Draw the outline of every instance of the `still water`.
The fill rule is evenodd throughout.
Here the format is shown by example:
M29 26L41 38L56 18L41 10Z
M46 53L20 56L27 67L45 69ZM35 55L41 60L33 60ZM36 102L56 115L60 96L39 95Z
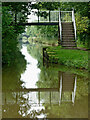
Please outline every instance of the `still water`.
M3 101L2 105L3 109L2 114L3 118L87 118L88 116L88 81L87 72L83 70L79 70L72 68L68 68L64 66L56 65L43 66L42 57L42 47L37 45L30 46L30 44L26 45L22 45L21 53L24 55L27 62L26 66L23 65L23 62L19 63L21 64L16 66L10 67L4 67L3 70L3 92L2 101Z
M38 82L40 71L41 71L37 66L38 62L37 59L35 59L29 54L27 50L27 46L23 46L21 50L22 54L25 55L25 58L28 64L27 64L25 72L22 74L21 75L21 79L24 83L22 86L26 88L36 88L37 87L36 84L37 80Z

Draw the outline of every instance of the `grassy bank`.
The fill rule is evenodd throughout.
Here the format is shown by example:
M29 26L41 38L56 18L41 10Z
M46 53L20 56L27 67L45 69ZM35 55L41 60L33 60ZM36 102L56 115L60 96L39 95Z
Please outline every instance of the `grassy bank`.
M63 65L69 66L77 68L80 68L83 69L81 68L88 69L88 51L78 50L73 49L75 50L72 49L63 49L59 46L54 47L56 46L52 47L48 47L46 50L49 57L49 62L54 63L59 63Z

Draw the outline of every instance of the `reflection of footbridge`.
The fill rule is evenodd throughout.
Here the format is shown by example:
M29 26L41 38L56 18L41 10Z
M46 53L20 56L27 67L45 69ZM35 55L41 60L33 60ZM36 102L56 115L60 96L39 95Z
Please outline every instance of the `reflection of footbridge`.
M75 21L74 10L70 11L39 11L35 12L33 11L32 10L31 15L32 16L28 17L27 23L19 23L17 22L18 25L24 26L39 25L58 25L58 40L60 44L64 47L76 47L76 25ZM44 15L45 15L45 17L41 16Z
M14 97L14 102L17 103L21 101L22 101L23 95L26 99L27 100L28 100L31 106L32 105L34 104L39 105L44 103L55 104L59 104L59 105L63 102L67 102L74 103L75 100L76 86L77 77L73 74L61 72L58 72L59 82L59 86L56 88L33 88L25 89L27 88L21 89L20 89L13 91L14 90L10 91L12 90L5 92L3 92L3 105L6 104L11 103L13 100L12 98L11 101L9 100L8 95L11 93Z

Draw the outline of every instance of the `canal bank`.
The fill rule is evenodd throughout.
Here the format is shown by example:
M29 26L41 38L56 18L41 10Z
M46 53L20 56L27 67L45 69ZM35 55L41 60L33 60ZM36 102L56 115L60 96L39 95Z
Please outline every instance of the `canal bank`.
M85 51L77 49L66 49L59 47L61 46L56 46L52 47L50 46L51 47L47 47L43 49L44 60L48 63L54 63L64 65L69 67L73 67L81 69L88 69L88 51Z

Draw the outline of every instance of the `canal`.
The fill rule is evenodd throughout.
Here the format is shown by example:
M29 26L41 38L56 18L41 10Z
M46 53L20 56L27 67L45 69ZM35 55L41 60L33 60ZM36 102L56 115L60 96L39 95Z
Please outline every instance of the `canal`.
M9 67L3 67L2 84L3 91L2 94L2 117L5 118L88 118L88 72L85 70L81 70L56 64L51 65L53 64L43 66L43 51L42 53L43 46L40 44L35 43L31 44L27 43L29 44L22 44L20 49L21 53L25 56L26 64L21 61L17 65Z

